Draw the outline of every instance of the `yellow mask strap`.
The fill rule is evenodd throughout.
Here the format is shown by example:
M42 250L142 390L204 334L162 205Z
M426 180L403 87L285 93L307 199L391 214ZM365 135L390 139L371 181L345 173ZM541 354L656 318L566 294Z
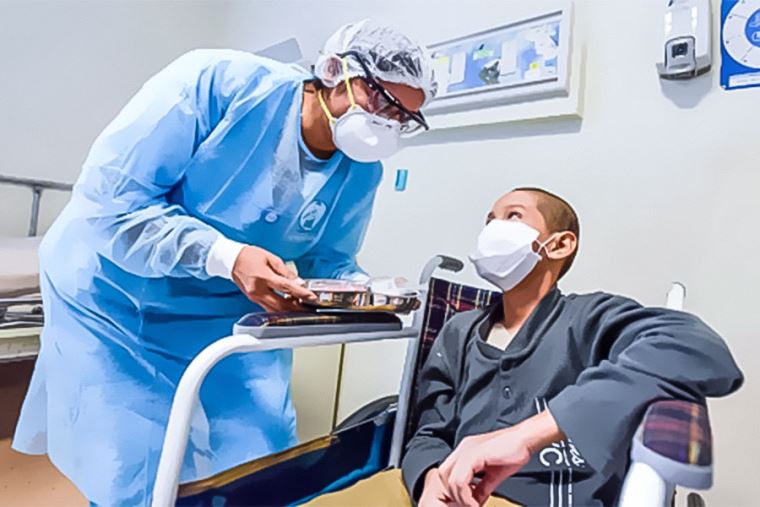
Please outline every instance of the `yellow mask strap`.
M354 97L350 81L348 77L348 68L347 59L342 57L342 63L344 74L344 78L347 92L352 109L357 107ZM335 123L336 119L329 110L323 96L323 89L318 90L318 99L321 107L331 123Z
M323 89L320 89L317 94L318 95L318 99L321 106L330 123L334 123L337 121L336 120L328 108L323 97Z

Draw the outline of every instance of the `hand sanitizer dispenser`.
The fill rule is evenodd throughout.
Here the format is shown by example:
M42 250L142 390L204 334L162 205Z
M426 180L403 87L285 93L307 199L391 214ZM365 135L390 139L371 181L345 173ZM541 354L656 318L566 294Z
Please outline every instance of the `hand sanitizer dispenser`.
M658 72L663 79L689 79L709 71L711 64L711 11L710 0L661 0L664 5L664 34L661 49L661 53L657 63Z

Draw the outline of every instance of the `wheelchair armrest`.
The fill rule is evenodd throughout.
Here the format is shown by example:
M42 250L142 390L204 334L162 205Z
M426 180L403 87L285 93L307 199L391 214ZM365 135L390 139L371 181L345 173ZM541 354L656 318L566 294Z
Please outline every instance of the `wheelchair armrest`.
M642 463L651 467L669 484L679 485L694 489L709 489L712 484L713 467L712 456L712 440L707 407L702 404L676 400L661 400L650 405L633 440L631 451L631 458L634 463Z
M260 339L279 338L298 336L303 337L346 333L392 332L401 330L403 326L401 321L395 314L379 312L326 312L318 313L296 312L287 312L275 313L257 312L246 315L236 322L233 328L233 334L248 334Z

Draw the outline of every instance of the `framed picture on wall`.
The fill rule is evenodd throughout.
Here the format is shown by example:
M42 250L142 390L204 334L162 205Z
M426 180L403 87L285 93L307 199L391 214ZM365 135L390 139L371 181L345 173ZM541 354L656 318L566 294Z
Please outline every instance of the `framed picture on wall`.
M568 96L571 56L573 3L568 1L564 6L526 19L522 19L479 32L465 35L429 46L433 61L433 71L439 86L437 98L425 109L432 114L474 109L551 97Z

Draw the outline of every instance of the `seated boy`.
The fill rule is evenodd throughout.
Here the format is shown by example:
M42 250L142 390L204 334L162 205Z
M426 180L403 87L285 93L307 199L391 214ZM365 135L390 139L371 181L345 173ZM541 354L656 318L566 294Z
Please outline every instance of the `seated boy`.
M480 275L503 291L502 301L487 310L466 312L451 318L436 340L421 371L417 410L421 413L417 430L408 444L402 463L403 480L411 498L421 506L482 505L492 496L523 505L611 505L617 502L629 462L627 449L649 403L662 399L678 399L704 403L705 397L726 395L740 388L743 378L722 338L692 314L661 308L646 308L629 299L604 293L563 295L556 283L570 268L578 248L579 220L568 202L541 189L518 189L497 200L471 259ZM392 487L372 488L372 481L389 481L387 474L364 481L344 492L323 497L317 505L341 505L341 496L371 490L363 505L391 505Z

